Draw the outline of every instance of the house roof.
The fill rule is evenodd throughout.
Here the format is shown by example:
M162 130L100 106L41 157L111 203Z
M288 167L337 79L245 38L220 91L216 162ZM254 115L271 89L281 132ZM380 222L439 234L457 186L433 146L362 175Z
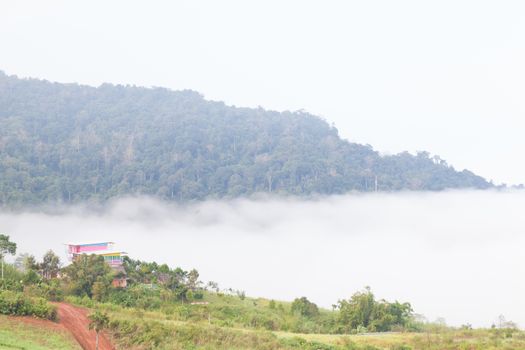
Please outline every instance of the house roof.
M96 245L111 244L115 244L115 242L107 241L100 241L96 242L91 242L73 243L65 243L65 245L74 246L87 246Z

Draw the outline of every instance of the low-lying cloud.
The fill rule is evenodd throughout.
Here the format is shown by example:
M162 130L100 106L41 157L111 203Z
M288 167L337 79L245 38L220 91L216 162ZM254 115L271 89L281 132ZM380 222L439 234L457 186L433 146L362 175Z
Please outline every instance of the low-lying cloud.
M121 199L110 204L102 211L94 211L78 206L51 214L44 212L0 212L0 231L9 234L19 245L18 253L28 252L40 256L50 248L65 258L65 243L73 241L113 240L133 258L198 269L203 280L215 280L222 286L245 290L250 295L285 300L305 296L326 308L365 286L371 286L377 297L411 302L416 312L424 314L430 320L443 316L450 324L472 323L476 326L490 326L502 313L508 319L525 326L525 278L525 192L462 191L458 192L353 195L335 196L311 200L264 198L251 200L209 201L183 206L164 203L148 198Z

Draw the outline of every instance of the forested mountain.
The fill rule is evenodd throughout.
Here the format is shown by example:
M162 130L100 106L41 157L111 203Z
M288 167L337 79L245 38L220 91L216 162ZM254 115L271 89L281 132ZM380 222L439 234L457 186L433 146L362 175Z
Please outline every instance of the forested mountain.
M21 79L0 72L0 204L5 205L37 204L47 202L76 202L86 200L102 201L112 197L133 194L146 194L179 201L209 198L234 197L260 192L301 195L345 193L351 191L374 191L377 177L377 189L381 191L414 190L442 190L448 188L487 188L493 186L484 179L466 170L458 172L444 161L425 152L414 155L404 153L383 157L369 146L349 142L340 138L336 129L318 117L302 112L281 112L228 106L221 102L208 101L195 91L173 91L162 88L147 88L104 84L97 88L72 84L63 84L31 79Z

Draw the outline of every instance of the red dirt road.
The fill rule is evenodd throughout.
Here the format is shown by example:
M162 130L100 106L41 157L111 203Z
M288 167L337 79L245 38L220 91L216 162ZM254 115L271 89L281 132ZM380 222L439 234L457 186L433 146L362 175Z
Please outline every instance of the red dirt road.
M65 303L55 303L58 312L59 322L66 329L70 332L84 350L95 350L96 340L96 332L88 329L89 324L88 311L82 308L73 306ZM114 348L105 335L101 332L99 335L99 350L113 350Z

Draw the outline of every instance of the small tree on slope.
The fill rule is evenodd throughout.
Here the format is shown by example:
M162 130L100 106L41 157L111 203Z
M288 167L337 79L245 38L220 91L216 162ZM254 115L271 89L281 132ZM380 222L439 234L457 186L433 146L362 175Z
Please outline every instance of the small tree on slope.
M89 315L88 317L90 320L89 328L91 331L91 329L95 330L96 334L96 350L98 350L99 346L99 332L103 330L108 326L109 322L109 318L107 314L99 311L95 311L95 312Z

